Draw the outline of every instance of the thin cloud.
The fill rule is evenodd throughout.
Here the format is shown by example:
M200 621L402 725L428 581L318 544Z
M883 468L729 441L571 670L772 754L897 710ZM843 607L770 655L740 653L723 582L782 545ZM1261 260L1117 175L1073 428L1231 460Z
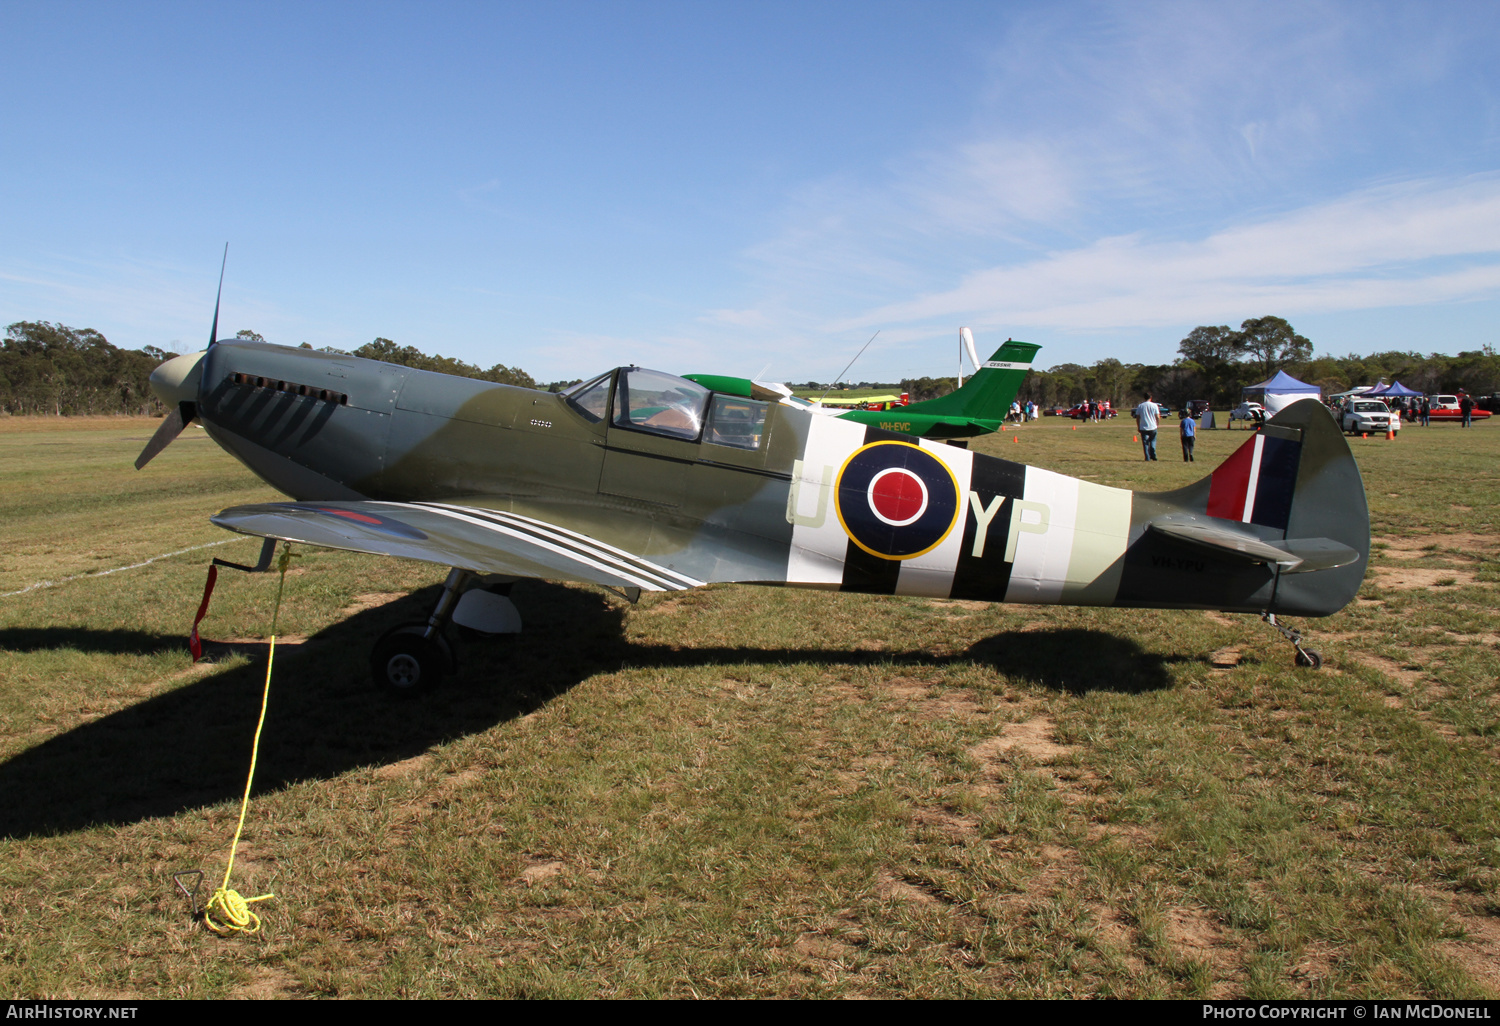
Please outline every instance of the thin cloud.
M888 305L832 325L837 331L862 325L951 320L957 318L1083 330L1158 326L1229 316L1224 312L1266 306L1289 312L1326 312L1489 298L1500 290L1500 179L1488 176L1458 183L1415 183L1372 190L1261 222L1232 227L1196 241L1151 241L1142 234L1108 238L1034 261L971 273L955 288ZM1454 268L1455 259L1479 265Z

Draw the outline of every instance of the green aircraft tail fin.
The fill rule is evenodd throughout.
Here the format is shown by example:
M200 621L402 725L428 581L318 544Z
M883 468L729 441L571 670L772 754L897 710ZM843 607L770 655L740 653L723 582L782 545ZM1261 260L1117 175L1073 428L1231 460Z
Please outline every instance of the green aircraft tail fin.
M1028 372L1039 345L1008 340L976 372L962 387L945 396L908 405L905 410L918 413L999 420L1007 414Z

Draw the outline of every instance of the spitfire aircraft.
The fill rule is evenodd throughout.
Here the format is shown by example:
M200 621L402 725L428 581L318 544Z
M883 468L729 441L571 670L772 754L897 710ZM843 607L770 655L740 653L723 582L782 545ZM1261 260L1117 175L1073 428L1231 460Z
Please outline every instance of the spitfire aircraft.
M559 394L444 375L342 355L241 340L216 341L217 311L208 349L164 362L150 379L171 412L136 461L141 468L191 421L290 501L232 507L210 517L220 527L265 538L264 565L276 540L415 559L449 567L444 590L427 622L396 628L376 644L370 662L377 685L405 694L431 685L455 667L444 632L449 622L492 633L520 630L506 584L522 577L591 583L626 596L730 582L1019 603L1203 609L1260 614L1291 640L1303 665L1318 663L1277 615L1324 616L1346 606L1361 585L1369 549L1369 522L1360 474L1338 427L1315 399L1286 408L1207 477L1173 492L1133 493L870 425L714 389L675 375L633 366L612 369Z
M718 393L770 401L902 434L937 439L964 439L999 430L1040 346L1008 340L966 383L948 395L886 410L870 410L825 408L795 396L787 386L725 376L692 374L685 377Z

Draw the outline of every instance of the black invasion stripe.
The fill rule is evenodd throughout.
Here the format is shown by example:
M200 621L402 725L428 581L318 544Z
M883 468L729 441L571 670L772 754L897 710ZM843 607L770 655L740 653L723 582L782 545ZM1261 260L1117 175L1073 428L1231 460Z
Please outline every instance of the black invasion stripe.
M475 519L485 521L567 550L575 554L606 565L613 565L664 586L668 591L697 586L700 582L631 556L588 544L575 534L554 528L543 528L523 518L491 510L434 503L422 504L465 514Z
M851 540L847 545L840 591L882 594L894 594L899 576L901 561L872 555L859 547Z
M583 535L517 515L497 512L493 514L499 521L515 528L529 531L537 537L551 540L560 545L571 544L586 552L594 552L594 558L602 560L612 560L634 569L641 574L651 576L682 587L700 587L706 583L666 567L647 561L627 552L603 545Z
M840 591L882 594L894 594L899 576L901 561L875 556L856 545L852 539L847 543ZM872 425L866 425L863 444L887 440L903 441L915 444L915 440L908 436L880 429ZM830 508L829 515L834 515L834 511Z
M955 598L1003 601L1013 566L1004 559L1014 500L1024 496L1025 465L975 453L973 460L970 491L978 494L981 505L988 510L997 497L1004 497L1005 501L990 523L986 535L982 558L973 557L978 523L969 496L965 496L964 535L950 595Z
M571 559L594 566L597 570L631 581L633 586L657 590L679 590L677 586L669 584L664 587L659 579L654 581L651 575L620 566L618 560L606 560L581 550L576 546L568 546L534 532L491 518L477 517L461 507L445 507L434 504L422 504L435 514L488 529L499 535L526 540Z
M612 565L673 590L683 587L683 582L668 576L661 568L605 550L588 546L573 536L541 530L535 525L490 511L461 509L468 515L563 549L608 566Z

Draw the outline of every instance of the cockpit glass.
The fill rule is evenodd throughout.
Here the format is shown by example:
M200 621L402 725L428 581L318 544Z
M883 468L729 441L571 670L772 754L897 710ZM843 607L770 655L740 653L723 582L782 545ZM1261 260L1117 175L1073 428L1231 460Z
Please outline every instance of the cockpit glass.
M591 422L597 423L606 417L611 372L600 376L593 380L576 385L564 393L567 402Z
M615 405L614 425L684 439L697 439L701 431L704 411L710 394L708 390L686 379L656 371L640 369L621 370Z
M705 440L713 444L749 450L760 449L764 433L768 407L766 403L742 399L734 396L714 395L709 432Z

